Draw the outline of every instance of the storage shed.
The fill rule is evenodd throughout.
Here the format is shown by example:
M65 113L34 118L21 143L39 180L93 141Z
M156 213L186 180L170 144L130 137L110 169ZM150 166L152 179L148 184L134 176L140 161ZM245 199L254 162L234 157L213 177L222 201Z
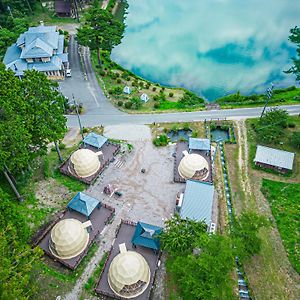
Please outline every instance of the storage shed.
M285 151L264 146L258 145L257 146L256 154L254 160L254 161L256 165L267 168L271 169L276 170L282 173L286 173L293 170L293 166L294 158L295 154L290 152Z

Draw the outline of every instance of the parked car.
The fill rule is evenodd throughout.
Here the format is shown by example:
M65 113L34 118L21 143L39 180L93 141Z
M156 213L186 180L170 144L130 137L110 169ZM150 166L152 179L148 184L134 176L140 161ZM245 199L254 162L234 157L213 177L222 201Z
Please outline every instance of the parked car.
M66 72L66 77L71 77L72 76L71 73L71 69L67 69Z

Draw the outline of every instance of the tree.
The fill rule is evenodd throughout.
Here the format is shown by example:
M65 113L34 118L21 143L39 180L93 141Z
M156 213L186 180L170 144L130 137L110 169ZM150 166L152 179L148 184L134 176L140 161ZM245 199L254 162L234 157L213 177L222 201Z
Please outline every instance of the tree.
M182 219L177 215L166 221L165 228L160 237L162 245L162 249L166 250L169 254L180 254L193 251L194 244L196 240L202 233L206 231L206 224L202 222L196 222L192 220L187 219L187 220Z
M77 34L77 38L78 42L82 45L87 46L92 50L97 50L97 55L99 67L101 64L100 50L105 50L110 53L113 48L117 45L121 43L125 26L119 21L109 12L100 8L98 4L89 9L86 15L86 20L84 24L79 28Z
M133 108L137 110L139 110L142 106L143 102L142 101L139 97L133 97L132 96L131 101L133 105Z
M298 130L297 132L293 132L291 135L290 141L291 145L292 145L297 148L300 149L300 133Z
M251 212L243 213L239 219L235 223L232 232L233 237L238 255L241 262L247 259L260 252L262 242L258 235L260 228L268 226L269 224L266 218L262 216L256 215L258 214Z
M30 299L35 287L34 283L31 279L32 270L42 254L41 249L37 248L33 249L27 244L30 233L29 227L24 217L20 212L20 210L9 197L0 188L0 254L0 299Z
M297 46L297 56L293 58L292 59L292 60L294 64L289 70L285 71L285 73L293 74L296 75L296 80L299 81L300 81L300 28L296 26L290 30L291 35L289 36L289 40Z
M174 279L178 287L179 292L183 299L232 299L232 280L230 274L234 266L234 255L232 243L230 238L218 235L209 235L206 230L208 228L204 222L196 222L192 220L182 220L179 216L175 216L166 222L166 226L160 237L162 248L167 251L168 255L167 262L167 269Z
M271 143L277 142L282 135L284 130L287 126L288 122L288 113L284 110L280 109L276 109L274 108L265 113L259 120L255 127L256 132L258 141L270 144Z

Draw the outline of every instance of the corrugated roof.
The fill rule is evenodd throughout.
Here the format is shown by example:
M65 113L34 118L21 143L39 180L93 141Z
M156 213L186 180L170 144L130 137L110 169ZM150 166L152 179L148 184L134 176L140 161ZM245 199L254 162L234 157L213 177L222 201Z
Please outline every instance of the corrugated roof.
M99 149L105 144L108 139L108 138L105 137L101 135L97 134L93 132L91 132L84 138L83 143L86 144L87 144Z
M210 226L212 214L212 207L214 196L214 187L212 184L196 181L191 180L187 180L181 209L180 210L180 216L184 219L188 218L197 221L204 221L209 226Z
M101 207L101 202L100 202L96 199L85 194L81 192L78 192L70 202L69 202L67 207L72 209L88 217L98 205L99 208L99 204Z
M39 62L29 63L27 64L27 68L30 70L34 69L38 71L57 71L62 69L62 61L59 56L52 56L49 62Z
M163 228L156 226L141 222L138 222L134 235L132 239L132 243L135 245L141 246L149 248L156 250L160 250L160 246L159 239L156 237L161 233L162 229Z
M257 145L256 155L254 159L255 163L256 162L262 163L281 168L283 168L291 170L293 169L293 163L295 154L294 153L281 150L267 147L259 145Z
M193 138L189 138L189 149L194 150L199 150L210 151L211 144L209 139Z

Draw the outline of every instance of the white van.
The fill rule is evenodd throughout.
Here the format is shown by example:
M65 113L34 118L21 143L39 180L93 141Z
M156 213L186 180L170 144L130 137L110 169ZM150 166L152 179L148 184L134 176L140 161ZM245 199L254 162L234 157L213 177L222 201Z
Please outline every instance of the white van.
M66 72L66 77L71 77L71 69L67 69Z

